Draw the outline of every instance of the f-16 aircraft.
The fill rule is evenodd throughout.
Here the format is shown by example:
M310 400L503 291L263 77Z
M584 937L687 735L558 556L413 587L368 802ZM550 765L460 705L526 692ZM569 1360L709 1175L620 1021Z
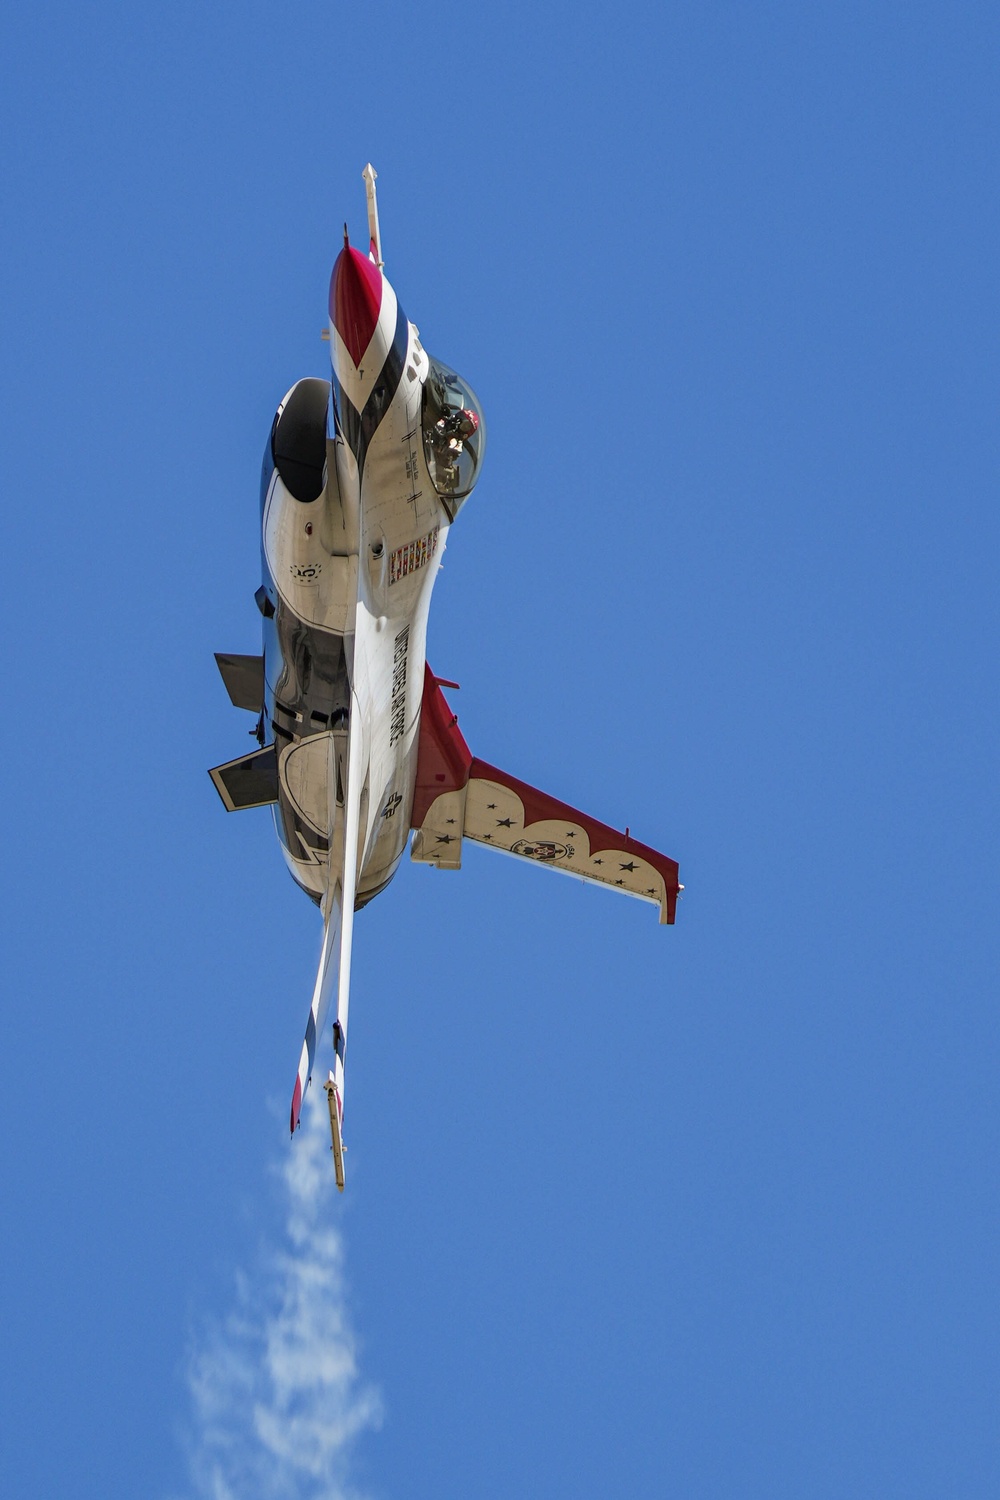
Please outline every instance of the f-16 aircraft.
M233 705L256 713L258 749L210 770L227 810L273 805L276 832L292 877L319 907L324 921L321 954L292 1097L290 1124L294 1136L328 1011L333 1007L334 1066L326 1082L337 1185L344 1188L343 1112L354 913L385 889L398 868L412 828L411 859L441 870L458 871L466 840L649 902L658 908L661 922L674 922L679 887L677 862L472 755L441 689L458 685L437 677L425 661L427 620L434 583L451 527L480 477L487 437L481 407L469 383L425 350L384 272L373 169L369 164L362 175L366 183L369 241L366 253L345 241L333 267L329 291L330 381L305 377L290 389L276 410L264 456L261 486L262 582L255 596L263 621L263 653L258 656L216 654Z

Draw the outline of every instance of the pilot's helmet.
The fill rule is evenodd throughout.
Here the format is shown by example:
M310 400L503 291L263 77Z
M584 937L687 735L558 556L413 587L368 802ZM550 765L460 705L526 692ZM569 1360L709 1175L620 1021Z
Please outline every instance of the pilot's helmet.
M458 429L459 435L463 438L468 438L475 434L479 427L479 418L476 412L469 408L462 408L458 414L459 418Z

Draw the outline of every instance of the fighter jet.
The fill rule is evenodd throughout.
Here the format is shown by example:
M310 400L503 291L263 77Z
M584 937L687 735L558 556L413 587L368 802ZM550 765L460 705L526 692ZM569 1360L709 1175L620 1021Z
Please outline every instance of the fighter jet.
M327 1015L333 1006L334 1064L326 1083L337 1185L344 1188L343 1112L354 913L383 891L397 871L412 829L411 860L442 870L458 871L466 840L652 903L665 923L674 922L679 887L677 862L472 755L441 689L458 685L437 677L424 660L432 590L450 531L480 476L487 439L481 406L468 382L425 350L384 272L374 169L365 167L369 240L366 252L345 241L333 267L329 291L330 380L302 378L287 393L277 408L265 449L261 483L262 582L255 597L263 622L262 655L216 654L233 705L257 714L257 749L209 771L228 811L271 805L278 838L292 878L320 908L323 924L321 954L293 1092L289 1125L294 1136Z

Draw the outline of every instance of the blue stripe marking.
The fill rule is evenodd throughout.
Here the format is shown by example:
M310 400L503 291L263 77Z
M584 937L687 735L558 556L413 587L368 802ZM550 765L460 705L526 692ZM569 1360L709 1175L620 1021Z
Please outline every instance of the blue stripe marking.
M363 412L359 413L344 391L334 371L332 382L334 408L337 424L345 440L355 454L360 475L363 471L367 449L374 434L398 390L404 367L409 335L408 319L397 301L397 318L392 344L381 371L367 400Z
M316 1021L312 1011L310 1011L305 1034L305 1040L308 1057L308 1071L310 1077L315 1056L316 1042Z

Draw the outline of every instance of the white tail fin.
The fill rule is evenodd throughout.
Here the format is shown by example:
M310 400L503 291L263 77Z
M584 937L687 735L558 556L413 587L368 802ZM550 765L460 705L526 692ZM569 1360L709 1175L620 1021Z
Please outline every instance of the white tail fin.
M323 904L324 931L320 958L291 1106L291 1131L297 1129L303 1097L314 1066L317 1041L325 1024L331 1003L335 999L335 1067L326 1089L335 1091L330 1103L337 1111L337 1137L343 1116L344 1080L349 1002L351 958L359 850L359 829L363 776L363 732L357 697L352 693L351 716L346 748L346 765L341 764L339 780L344 792L343 804L338 806L335 794L338 782L337 756L343 753L336 736L331 734L329 778L331 815L330 842L330 881ZM339 1188L343 1188L342 1157L337 1174ZM344 839L337 837L342 826Z

